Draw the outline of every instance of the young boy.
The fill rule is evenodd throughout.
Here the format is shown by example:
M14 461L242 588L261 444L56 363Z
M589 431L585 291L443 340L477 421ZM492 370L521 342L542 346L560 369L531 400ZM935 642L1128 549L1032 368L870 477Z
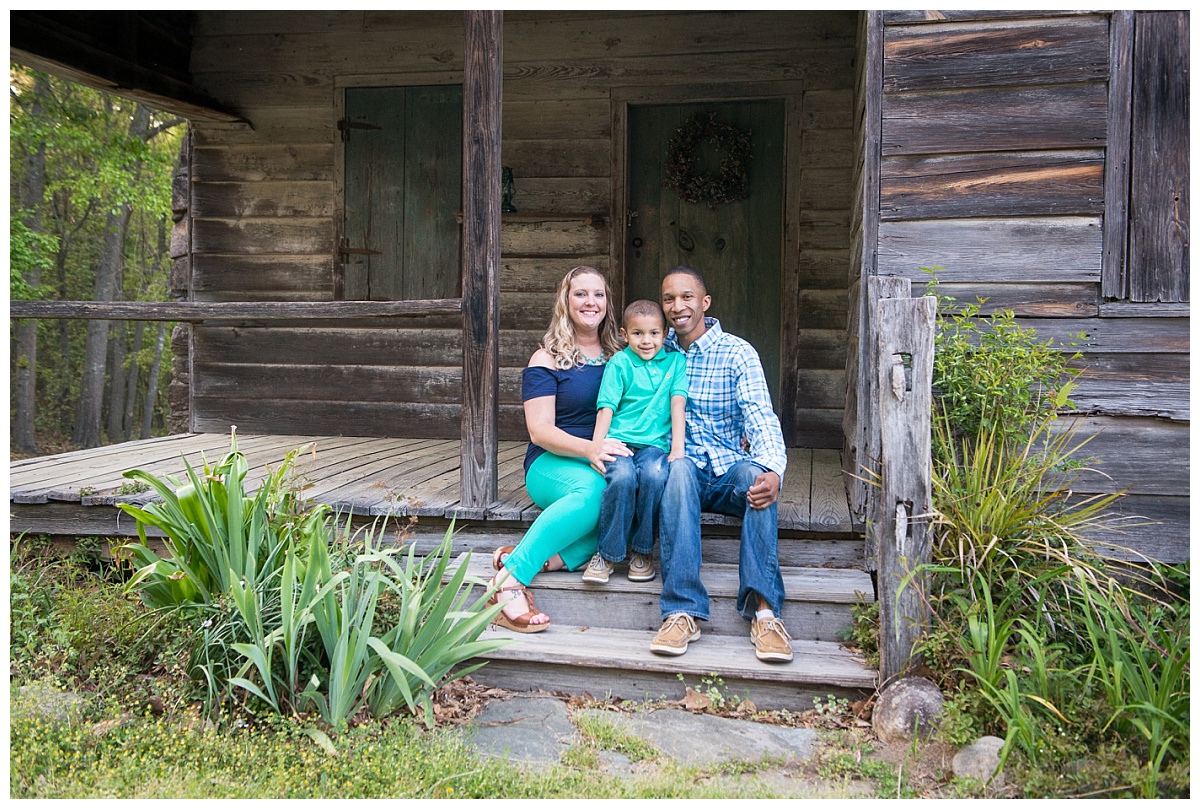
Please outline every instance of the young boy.
M609 437L623 441L635 454L631 457L618 457L601 469L608 484L603 496L598 529L598 551L583 573L583 582L606 584L616 563L625 560L627 549L632 549L628 575L630 581L650 581L655 575L652 557L655 524L670 462L684 457L684 416L687 392L684 354L663 350L667 322L659 303L639 299L625 307L620 334L628 346L612 358L605 369L597 401L598 410L593 442ZM613 493L622 489L637 491L635 500ZM614 479L637 485L613 487Z

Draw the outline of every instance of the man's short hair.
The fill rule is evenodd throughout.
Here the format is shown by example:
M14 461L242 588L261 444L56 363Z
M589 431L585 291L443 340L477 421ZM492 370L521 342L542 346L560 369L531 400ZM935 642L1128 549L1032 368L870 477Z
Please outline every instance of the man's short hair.
M655 316L660 320L664 327L666 326L666 318L660 304L650 300L640 299L632 302L625 308L622 320L622 326L626 328L630 319L636 317L642 317Z
M703 294L707 294L707 284L703 274L698 270L684 265L680 265L673 268L665 274L663 278L676 274L684 274L690 276L698 282L701 287Z

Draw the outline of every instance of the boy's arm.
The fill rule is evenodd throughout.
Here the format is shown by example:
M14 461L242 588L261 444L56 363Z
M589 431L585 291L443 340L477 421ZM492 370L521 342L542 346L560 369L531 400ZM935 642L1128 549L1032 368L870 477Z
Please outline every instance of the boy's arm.
M685 419L686 397L679 395L673 395L670 400L671 422L671 448L668 457L668 462L684 458L685 436Z
M608 407L603 407L597 410L596 422L593 433L592 444L594 451L589 458L590 465L599 473L603 475L607 471L604 462L598 458L598 453L602 452L603 443L607 436L612 421L614 410Z

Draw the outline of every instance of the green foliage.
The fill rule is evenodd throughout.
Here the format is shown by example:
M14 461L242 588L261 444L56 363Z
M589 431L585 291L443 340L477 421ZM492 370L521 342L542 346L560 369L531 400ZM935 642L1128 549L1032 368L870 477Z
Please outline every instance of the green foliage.
M341 729L362 709L376 717L422 709L430 727L434 718L430 695L443 683L471 673L483 663L463 664L506 643L506 639L479 640L501 605L487 606L488 591L473 597L475 587L484 584L468 577L466 564L451 566L452 527L436 550L422 557L384 544L381 524L352 533L348 525L335 537L329 508L304 505L290 477L297 450L265 477L253 497L246 492L247 463L233 436L231 450L215 465L204 464L202 475L187 464L187 479L164 482L138 469L125 474L152 487L163 500L143 507L121 506L137 519L141 542L124 547L137 568L127 587L156 609L179 611L202 617L189 668L205 682L209 712L251 698L279 715L317 711L332 728ZM148 524L163 531L169 557L162 558L148 547L144 530ZM380 600L395 601L394 623L375 627Z
M55 235L35 232L26 225L19 211L10 217L10 295L12 300L35 300L49 298L53 293L53 287L46 284L31 286L26 279L32 277L44 277L53 267L53 256L57 253L59 240Z
M1021 777L1049 771L1064 772L1091 752L1115 745L1123 749L1121 769L1135 793L1150 797L1189 756L1190 638L1186 594L1190 571L1172 572L1158 565L1127 565L1116 571L1102 554L1106 538L1119 534L1121 523L1109 510L1120 495L1074 495L1074 485L1088 464L1073 426L1058 423L1058 410L1071 407L1069 395L1078 374L1067 370L1070 357L1016 324L1010 311L983 317L979 304L953 308L953 300L941 296L934 373L932 562L908 578L928 577L936 627L922 639L919 650L950 692L948 717L939 732L959 744L983 732L1005 737L1002 760ZM1066 778L1051 786L1034 777L1044 794L1057 794Z
M1010 309L983 316L981 307L986 301L958 306L954 298L938 295L937 268L921 268L930 275L926 293L936 296L939 304L938 328L935 334L933 383L942 411L953 433L973 437L984 427L994 435L1021 440L1032 421L1073 406L1069 398L1079 372L1068 370L1068 363L1081 355L1064 353L1054 348L1051 341L1040 341L1034 330L1020 327Z

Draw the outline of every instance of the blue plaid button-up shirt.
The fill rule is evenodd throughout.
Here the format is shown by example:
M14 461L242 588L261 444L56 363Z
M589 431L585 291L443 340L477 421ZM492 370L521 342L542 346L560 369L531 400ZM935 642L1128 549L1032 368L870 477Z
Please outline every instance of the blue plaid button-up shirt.
M707 331L684 352L689 383L686 416L685 454L702 468L708 467L714 475L720 476L738 461L750 460L778 474L782 480L786 465L786 450L779 420L773 410L769 391L758 354L747 341L723 331L717 318L705 317ZM682 351L672 328L664 342L669 350ZM743 435L750 441L749 456L742 448Z

